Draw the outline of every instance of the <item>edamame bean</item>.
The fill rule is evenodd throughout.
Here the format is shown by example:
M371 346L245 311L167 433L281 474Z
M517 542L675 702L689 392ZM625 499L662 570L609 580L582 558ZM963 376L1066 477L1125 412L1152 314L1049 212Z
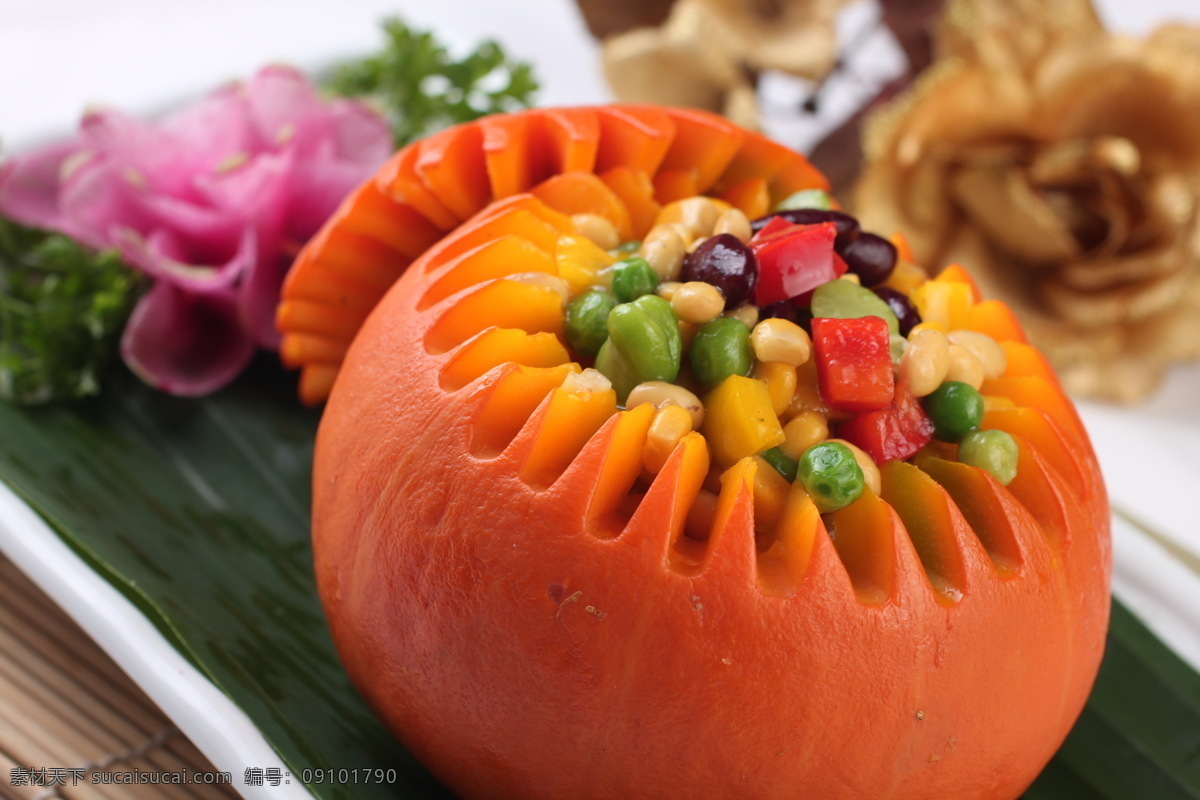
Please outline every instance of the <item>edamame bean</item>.
M796 192L780 201L772 210L777 211L804 209L813 209L828 210L832 209L832 197L826 192L819 189L807 189Z
M858 499L864 490L865 478L861 468L852 452L840 443L826 441L808 448L798 461L797 478L822 514L843 508Z
M697 333L690 350L689 357L694 376L706 387L716 386L731 375L746 376L750 371L752 364L749 327L737 319L726 317L719 317L703 325Z
M814 291L811 304L813 318L833 318L848 319L869 316L877 316L885 320L890 334L899 334L899 323L895 314L884 300L870 290L845 280L834 280L823 284Z
M595 288L579 294L567 305L564 332L567 343L580 356L595 357L608 337L607 321L610 313L617 303L616 298L605 289Z
M609 314L607 321L608 338L601 347L596 357L595 366L611 380L620 402L624 402L632 389L639 384L648 381L674 382L680 369L682 344L678 322L667 301L649 293L632 302L616 305Z
M1015 440L1006 432L998 430L977 430L966 434L958 443L958 458L960 462L981 468L989 473L1002 485L1008 485L1016 476L1019 457L1019 452Z
M659 283L659 278L656 272L644 258L634 256L620 261L613 265L612 272L612 290L618 301L628 303L642 296L654 293Z

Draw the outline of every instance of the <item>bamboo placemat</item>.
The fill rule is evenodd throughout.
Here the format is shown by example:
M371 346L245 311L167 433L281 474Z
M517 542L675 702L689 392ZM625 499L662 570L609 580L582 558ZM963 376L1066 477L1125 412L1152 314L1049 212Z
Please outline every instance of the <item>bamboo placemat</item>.
M104 785L120 776L155 773L216 773L215 769L100 648L9 561L0 557L0 797L16 800L215 800L239 797L231 786L122 784ZM43 768L48 779L60 778L65 785L38 785Z

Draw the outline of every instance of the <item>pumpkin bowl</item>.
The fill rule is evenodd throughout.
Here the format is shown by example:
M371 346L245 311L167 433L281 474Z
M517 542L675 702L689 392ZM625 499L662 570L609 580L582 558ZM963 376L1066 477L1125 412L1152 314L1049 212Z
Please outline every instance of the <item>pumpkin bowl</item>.
M784 485L760 457L716 464L704 432L683 435L656 471L648 471L645 453L657 410L647 403L622 410L613 391L566 379L584 367L563 342L563 300L542 285L515 277L537 272L571 281L575 270L603 271L605 254L584 244L578 213L604 216L628 239L640 238L658 214L638 211L591 170L518 181L416 257L354 333L320 424L314 468L314 546L318 586L339 653L354 683L398 738L446 785L464 798L1016 798L1049 760L1083 707L1100 662L1108 616L1108 507L1097 464L1080 421L1045 363L1001 305L979 298L964 272L952 268L931 281L963 300L944 326L986 333L1004 349L1006 367L979 388L988 403L980 428L1008 432L1018 448L1017 475L1007 486L938 444L879 466L880 482L846 507L823 513L799 482ZM741 158L729 147L723 163L690 170L679 155L672 169L694 177L686 192L715 195L753 179L768 194L786 159ZM674 152L668 142L656 164L627 167L657 206L677 198L656 168ZM330 241L374 226L357 211L337 217L315 246L334 264ZM738 147L769 148L742 132Z

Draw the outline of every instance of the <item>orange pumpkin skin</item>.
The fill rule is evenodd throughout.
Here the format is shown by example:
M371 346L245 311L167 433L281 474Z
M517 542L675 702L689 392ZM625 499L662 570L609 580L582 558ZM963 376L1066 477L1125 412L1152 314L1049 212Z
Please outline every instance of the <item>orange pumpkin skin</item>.
M828 189L828 182L804 157L757 133L747 131L716 115L692 109L636 105L613 105L596 107L544 108L487 117L450 128L403 148L373 177L349 195L324 228L305 245L286 278L277 315L283 363L302 369L299 392L304 403L315 404L326 399L350 342L371 310L414 259L491 202L532 190L567 214L616 212L612 220L623 236L644 234L663 203L701 193L719 196L752 217L761 216L771 204L801 189Z
M1016 798L1047 762L1082 709L1099 665L1108 616L1108 507L1096 462L1077 418L1038 354L1011 334L1011 314L981 313L980 330L1008 329L1009 371L982 391L1014 398L1014 407L990 410L983 425L1013 432L1021 450L1018 478L1004 488L980 470L931 456L883 467L883 489L832 515L832 537L801 490L792 489L768 550L756 549L752 460L726 472L711 537L702 544L682 535L684 517L709 465L698 434L684 440L628 517L649 407L604 417L557 390L524 419L516 364L501 365L474 377L453 372L469 347L429 334L475 288L431 304L422 297L464 259L456 242L481 227L477 217L416 261L368 319L349 351L319 429L314 476L314 542L318 585L337 647L354 683L399 739L445 784L464 798L912 798ZM553 349L528 346L529 386L544 378L555 360Z
M320 429L315 467L314 539L318 582L337 646L355 683L395 732L432 771L464 797L1012 798L1026 786L1058 745L1083 704L1099 661L1108 610L1108 512L1095 461L1076 413L1006 307L958 289L960 320L1004 343L1009 369L982 389L998 401L983 425L1010 431L1021 446L1018 478L1006 489L975 468L939 459L935 448L909 464L885 465L882 490L833 515L829 533L802 490L792 489L770 523L756 521L756 463L745 459L727 472L708 542L683 537L683 521L710 464L698 433L686 439L641 499L630 497L650 419L649 407L617 414L611 398L553 390L569 370L557 301L502 276L532 270L575 279L561 253L583 254L566 213L595 212L640 237L664 201L706 190L757 216L777 196L823 182L802 157L700 112L639 107L537 111L462 126L402 152L354 196L300 257L279 312L286 360L305 365L304 397L318 400L338 372L346 346L385 288L426 247L355 338ZM965 272L951 268L936 280L970 284ZM479 215L433 243L481 206Z

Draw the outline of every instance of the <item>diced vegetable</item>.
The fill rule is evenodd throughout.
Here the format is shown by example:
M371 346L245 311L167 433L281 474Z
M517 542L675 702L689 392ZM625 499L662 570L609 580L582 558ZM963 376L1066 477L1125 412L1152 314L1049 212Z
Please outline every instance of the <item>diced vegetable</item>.
M934 426L919 404L903 386L897 386L892 404L888 408L860 414L842 423L838 428L839 437L851 442L866 452L879 464L898 459L902 460L910 457L932 440Z
M814 225L828 222L834 224L837 230L834 247L839 252L858 237L861 231L858 220L852 216L841 211L814 209L809 208L774 212L766 217L754 220L751 224L752 230L763 236L767 235L766 230L769 225L774 225L770 233L778 232L782 227L782 221L797 225Z
M751 242L764 240L782 231L789 229L796 224L781 215L771 215L764 220L756 221L761 223L756 230Z
M706 411L703 431L716 462L726 467L747 456L756 455L785 441L782 427L772 409L770 397L764 382L751 378L734 375L727 378L704 398Z
M971 315L971 309L974 304L971 287L965 283L951 282L927 281L912 291L911 299L925 323L938 323L950 330L968 327Z
M893 399L894 383L888 326L880 317L869 316L851 319L814 318L812 324L814 352L821 396L827 404L836 409L848 411L868 411L887 407Z
M754 303L761 307L802 295L839 276L846 271L846 266L834 252L833 246L837 230L833 223L804 226L791 226L776 233L770 233L779 218L770 222L750 244L758 260L759 274Z
M805 189L792 194L782 200L774 207L774 211L780 211L800 209L815 209L828 210L832 208L832 199L828 193L819 189Z
M567 280L572 292L578 293L597 282L597 276L600 271L614 262L613 257L584 237L563 234L559 237L555 249L555 261L559 276Z

